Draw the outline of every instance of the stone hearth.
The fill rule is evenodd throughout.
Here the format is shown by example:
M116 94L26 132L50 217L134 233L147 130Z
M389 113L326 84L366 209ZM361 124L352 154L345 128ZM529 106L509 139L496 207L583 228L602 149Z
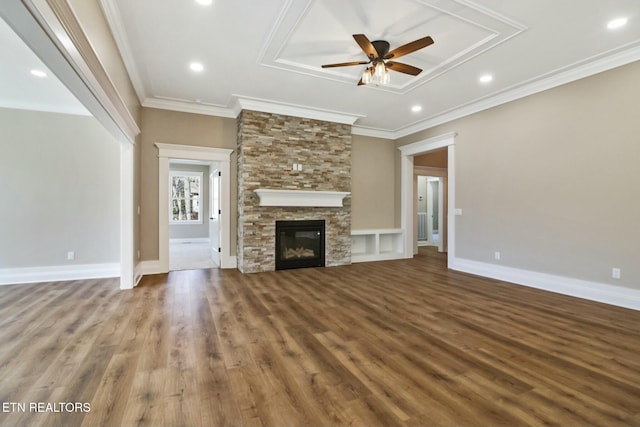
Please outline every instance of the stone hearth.
M342 201L342 206L330 207L260 206L260 199L254 190L265 189L337 192L351 193L351 129L349 125L255 111L243 110L238 119L238 268L245 273L275 270L275 222L282 220L325 220L325 252L326 266L351 264L351 198L348 193ZM295 170L294 164L302 165L302 170Z

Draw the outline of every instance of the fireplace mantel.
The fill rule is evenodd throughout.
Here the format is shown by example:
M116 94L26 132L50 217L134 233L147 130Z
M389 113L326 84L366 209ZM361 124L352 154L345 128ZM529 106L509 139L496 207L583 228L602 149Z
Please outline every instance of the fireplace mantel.
M260 200L259 206L305 207L342 207L344 197L350 194L350 192L320 191L290 190L274 189L256 189L255 192L258 196Z

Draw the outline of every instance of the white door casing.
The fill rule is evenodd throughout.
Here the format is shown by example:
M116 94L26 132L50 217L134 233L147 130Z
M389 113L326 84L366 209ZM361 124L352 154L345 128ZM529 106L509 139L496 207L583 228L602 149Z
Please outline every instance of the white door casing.
M170 158L205 161L214 161L219 162L221 175L220 184L220 203L222 212L220 216L220 268L236 268L235 260L230 254L231 247L230 242L230 166L232 149L193 146L173 144L155 143L158 150L158 157L159 165L158 169L159 201L158 213L159 217L158 230L159 248L158 273L165 273L169 271L169 227L168 194L166 190L169 174L169 162Z
M415 236L414 227L415 216L414 209L414 156L423 154L447 147L448 157L448 188L447 195L448 217L448 265L455 260L455 146L456 133L452 132L403 146L397 148L401 151L401 227L407 237L404 241L404 258L412 258L414 254L414 240L408 236Z
M210 187L210 199L209 222L209 237L211 244L211 257L218 267L220 264L220 216L221 206L219 200L220 193L221 173L220 169L215 169L209 174Z

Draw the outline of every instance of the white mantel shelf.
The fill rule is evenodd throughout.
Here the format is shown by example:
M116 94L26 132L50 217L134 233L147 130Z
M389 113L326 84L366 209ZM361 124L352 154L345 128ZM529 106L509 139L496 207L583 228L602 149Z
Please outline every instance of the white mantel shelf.
M255 192L258 196L260 200L259 206L303 207L342 207L344 197L350 194L350 192L318 191L292 190L270 189L256 189Z

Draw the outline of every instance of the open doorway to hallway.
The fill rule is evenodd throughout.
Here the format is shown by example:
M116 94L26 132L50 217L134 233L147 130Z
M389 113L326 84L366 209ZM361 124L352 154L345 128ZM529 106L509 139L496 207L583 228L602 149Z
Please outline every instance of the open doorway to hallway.
M417 175L417 190L418 194L417 201L417 232L418 246L433 246L438 247L440 242L441 225L443 221L442 188L443 182L440 177Z
M169 159L169 180L168 184L169 200L169 271L180 270L216 268L220 267L219 228L220 193L218 176L220 167L218 162L176 159Z
M447 203L448 181L448 152L446 147L433 151L414 156L413 173L413 182L414 200L413 204L414 218L414 254L418 254L418 247L434 246L438 252L446 252L448 232L447 216L448 210Z

